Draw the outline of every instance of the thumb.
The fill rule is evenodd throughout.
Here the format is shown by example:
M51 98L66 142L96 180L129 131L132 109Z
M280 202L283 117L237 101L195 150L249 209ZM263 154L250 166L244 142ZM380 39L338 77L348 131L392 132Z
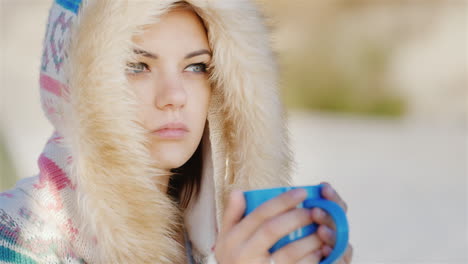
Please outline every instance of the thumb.
M240 221L244 213L246 205L245 204L245 199L242 190L233 190L229 196L229 200L227 208L225 210L221 232L222 233L228 232L234 226Z

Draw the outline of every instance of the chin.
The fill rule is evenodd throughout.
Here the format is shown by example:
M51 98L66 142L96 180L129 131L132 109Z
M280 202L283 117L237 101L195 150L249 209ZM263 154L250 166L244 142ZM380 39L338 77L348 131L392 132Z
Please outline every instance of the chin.
M163 150L162 152L156 153L152 155L153 159L157 161L157 164L159 168L168 170L180 167L187 162L193 153L166 150L166 151Z

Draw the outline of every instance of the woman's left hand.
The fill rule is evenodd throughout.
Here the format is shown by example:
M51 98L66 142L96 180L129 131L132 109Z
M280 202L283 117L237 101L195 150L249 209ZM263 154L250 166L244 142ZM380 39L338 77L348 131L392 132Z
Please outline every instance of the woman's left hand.
M324 242L324 246L322 248L322 255L325 257L329 255L332 251L336 238L336 228L333 219L323 210L319 208L314 208L312 211L312 215L315 222L319 224L318 233L319 238ZM347 205L344 201L328 182L321 182L324 186L322 189L322 196L326 199L335 202L347 213ZM341 258L337 260L336 264L347 264L351 263L353 252L353 247L349 243L345 252Z

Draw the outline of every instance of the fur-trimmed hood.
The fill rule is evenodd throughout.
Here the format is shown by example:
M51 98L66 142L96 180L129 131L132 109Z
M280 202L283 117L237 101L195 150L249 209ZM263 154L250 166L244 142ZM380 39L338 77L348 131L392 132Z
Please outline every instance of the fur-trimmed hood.
M39 202L54 213L58 221L71 231L68 238L76 253L88 263L182 263L184 254L183 249L174 238L184 222L196 251L201 256L208 255L216 237L216 229L221 223L225 197L233 188L250 189L290 184L290 157L284 113L279 97L276 63L271 49L268 33L261 16L253 3L245 0L186 0L204 21L213 55L212 60L213 70L210 76L212 91L207 124L203 140L203 169L201 197L182 213L175 203L157 188L158 175L167 175L168 172L154 167L146 146L145 131L135 121L137 100L129 86L123 69L132 51L132 36L140 33L144 25L155 23L176 0L56 0L50 11L41 68L41 100L43 109L55 130L39 159L41 173L36 187L49 188L54 194L54 200L45 199Z

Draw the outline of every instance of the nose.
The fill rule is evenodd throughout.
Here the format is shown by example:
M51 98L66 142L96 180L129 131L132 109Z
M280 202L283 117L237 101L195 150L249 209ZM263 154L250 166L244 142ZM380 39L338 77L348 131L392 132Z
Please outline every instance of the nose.
M155 101L156 107L161 110L175 110L181 108L186 104L187 96L186 92L183 85L182 80L176 76L167 76L161 80L156 88L157 91Z

